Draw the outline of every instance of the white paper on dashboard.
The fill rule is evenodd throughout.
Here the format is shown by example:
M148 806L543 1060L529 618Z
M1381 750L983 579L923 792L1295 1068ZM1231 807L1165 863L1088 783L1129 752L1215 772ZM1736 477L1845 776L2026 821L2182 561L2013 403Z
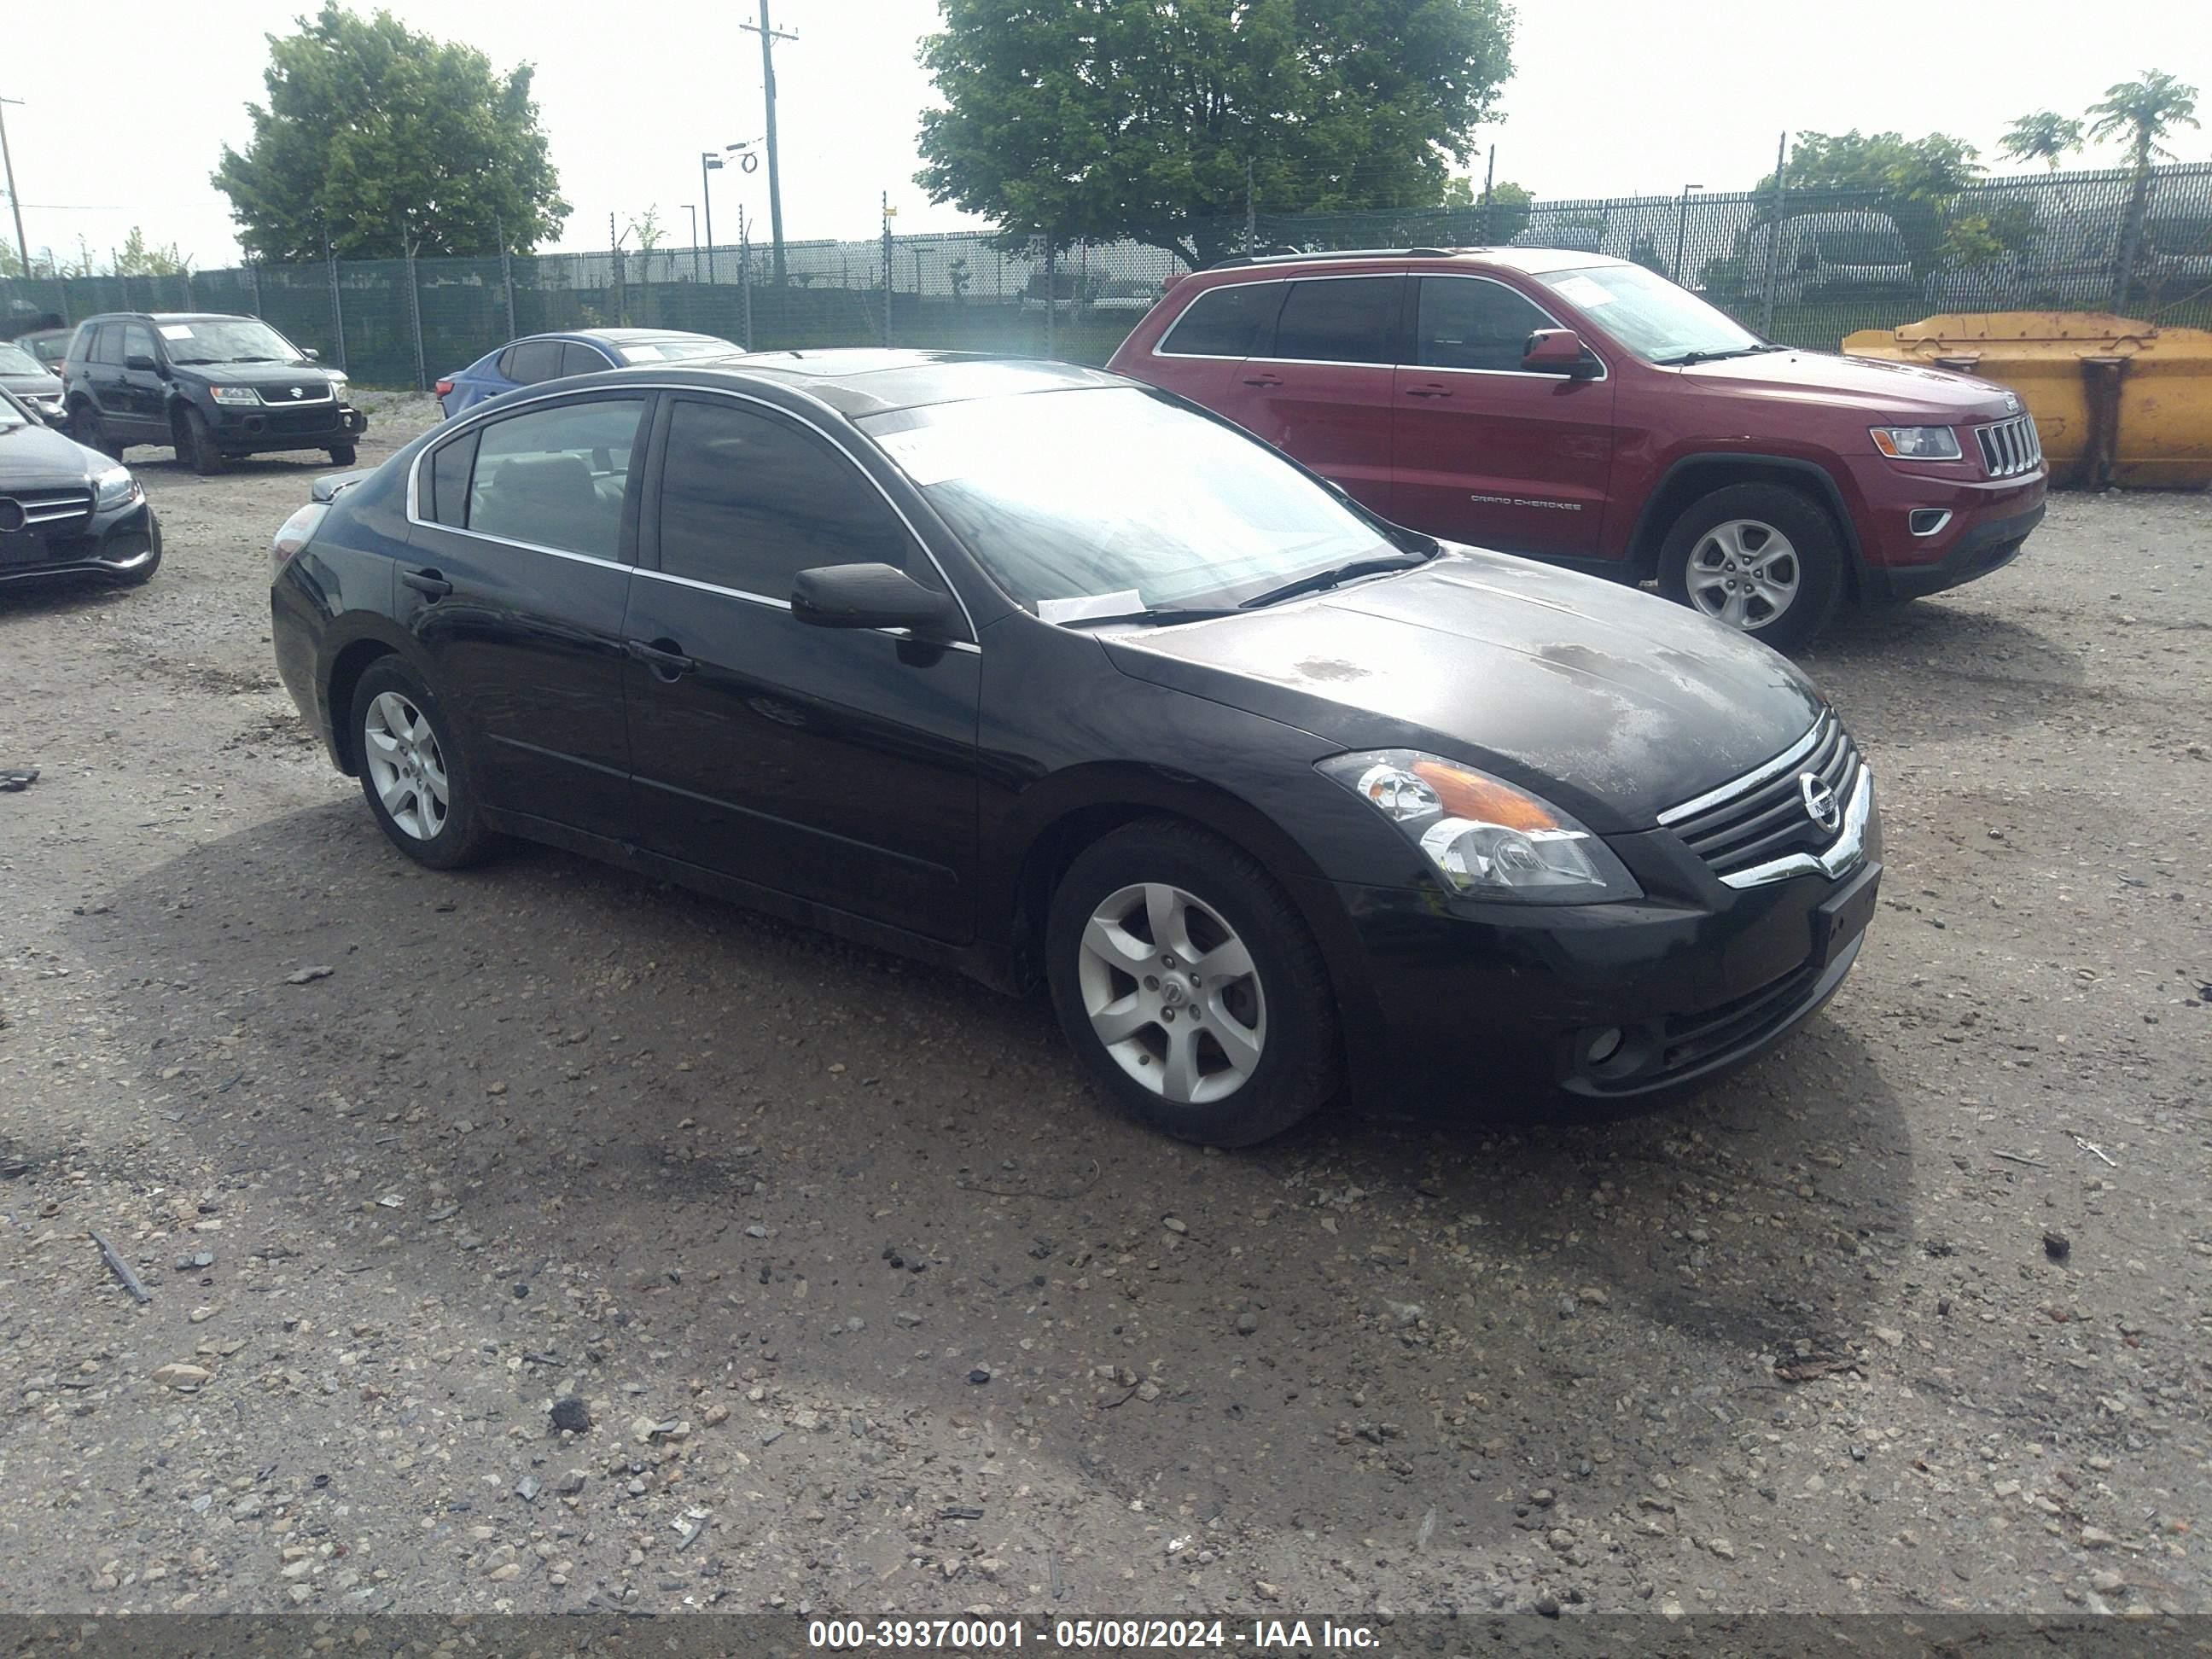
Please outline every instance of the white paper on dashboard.
M193 337L190 325L167 325L160 326L159 331L164 339L173 341L185 340Z
M1120 616L1142 611L1146 607L1139 591L1127 590L1103 594L1059 599L1039 599L1036 611L1040 620L1052 624L1097 617Z

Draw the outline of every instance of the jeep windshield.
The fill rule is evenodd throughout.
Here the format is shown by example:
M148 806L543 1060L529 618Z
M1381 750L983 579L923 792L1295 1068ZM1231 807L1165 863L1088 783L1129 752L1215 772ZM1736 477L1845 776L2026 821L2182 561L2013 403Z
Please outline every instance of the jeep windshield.
M1750 354L1770 349L1766 343L1714 307L1639 264L1621 263L1539 274L1537 281L1586 314L1614 341L1649 362L1670 366Z
M268 325L255 319L218 318L168 321L155 319L172 364L181 366L261 362L294 363L304 361L301 352Z

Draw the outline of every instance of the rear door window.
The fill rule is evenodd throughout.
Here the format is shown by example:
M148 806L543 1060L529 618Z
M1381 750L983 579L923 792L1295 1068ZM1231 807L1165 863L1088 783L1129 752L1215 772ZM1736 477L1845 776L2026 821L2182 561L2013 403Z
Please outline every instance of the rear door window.
M1217 288L1199 295L1156 349L1162 355L1243 358L1264 353L1287 285L1280 283L1249 283Z
M1274 345L1266 355L1274 359L1389 365L1396 362L1395 346L1404 278L1395 276L1314 279L1293 282L1276 322Z
M1486 278L1455 277L1421 277L1419 298L1415 360L1420 366L1466 370L1520 371L1530 333L1557 325L1537 306L1514 289Z
M537 384L560 377L563 343L553 340L532 340L519 343L513 349L513 361L508 371L509 378L522 385Z
M465 527L471 532L611 561L622 559L622 524L643 398L603 398L538 409L491 422L482 428L469 488Z

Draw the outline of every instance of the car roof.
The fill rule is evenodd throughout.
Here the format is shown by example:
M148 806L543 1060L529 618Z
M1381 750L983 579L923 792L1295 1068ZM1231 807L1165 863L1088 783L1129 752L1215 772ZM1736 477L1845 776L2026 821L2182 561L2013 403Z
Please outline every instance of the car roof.
M1194 274L1197 278L1231 278L1251 274L1293 274L1304 270L1328 267L1358 268L1377 263L1414 264L1425 269L1505 269L1528 275L1626 263L1617 258L1571 249L1498 246L1346 250L1308 253L1257 256L1219 262Z
M923 349L840 348L753 353L669 364L638 365L578 378L568 385L613 384L645 378L708 386L747 381L786 388L851 418L945 404L1051 391L1134 386L1137 383L1106 372L1048 360Z

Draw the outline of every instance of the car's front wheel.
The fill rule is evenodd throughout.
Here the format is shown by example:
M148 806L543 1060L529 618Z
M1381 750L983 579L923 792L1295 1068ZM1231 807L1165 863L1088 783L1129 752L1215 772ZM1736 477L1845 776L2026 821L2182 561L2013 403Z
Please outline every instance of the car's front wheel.
M355 465L357 458L356 446L349 443L331 447L327 453L332 463L341 467L349 467Z
M176 450L179 461L187 464L195 474L209 477L223 471L226 462L208 421L196 410L187 410L184 411Z
M362 674L352 697L351 727L363 790L372 812L389 839L410 857L431 868L453 869L477 861L495 840L477 813L466 769L449 719L418 675L395 657L379 659Z
M1092 844L1075 859L1053 895L1046 929L1046 975L1062 1029L1091 1079L1125 1110L1151 1126L1188 1140L1227 1146L1250 1145L1280 1133L1320 1108L1337 1091L1340 1072L1333 1000L1319 950L1287 896L1251 857L1206 831L1176 819L1149 819L1122 827Z
M1742 483L1715 490L1694 502L1677 519L1662 547L1658 564L1661 592L1778 649L1789 651L1813 639L1829 621L1844 590L1844 551L1835 526L1822 508L1796 489L1768 483Z

